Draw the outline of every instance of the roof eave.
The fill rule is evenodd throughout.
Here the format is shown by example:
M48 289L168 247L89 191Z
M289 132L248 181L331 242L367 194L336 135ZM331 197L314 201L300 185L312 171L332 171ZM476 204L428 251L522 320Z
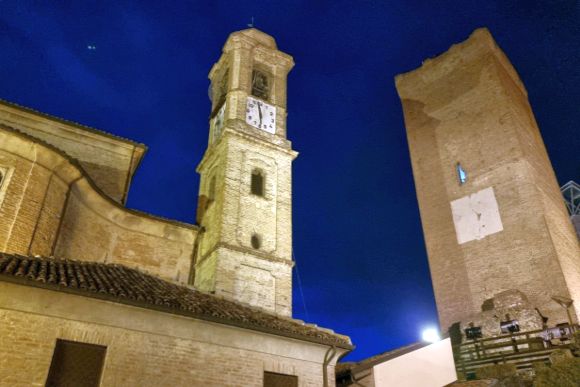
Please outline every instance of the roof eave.
M154 305L136 300L124 299L116 298L107 294L99 293L89 293L68 287L44 283L10 275L0 274L0 280L18 285L27 286L65 293L94 299L98 299L110 302L162 312L196 319L260 332L264 333L328 346L332 346L350 351L354 349L354 345L343 343L330 341L310 336L296 334L253 325L200 314L190 311L166 307L162 305Z

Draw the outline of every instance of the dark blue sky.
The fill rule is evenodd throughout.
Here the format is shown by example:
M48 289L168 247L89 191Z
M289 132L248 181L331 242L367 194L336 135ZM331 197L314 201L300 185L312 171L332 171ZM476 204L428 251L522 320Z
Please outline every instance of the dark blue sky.
M358 359L418 340L421 329L437 320L409 158L401 109L392 77L418 67L424 59L446 51L451 44L464 40L476 27L487 26L514 65L523 80L560 183L580 177L580 1L296 1L198 1L192 2L134 1L63 1L39 2L0 0L0 97L54 115L72 120L147 144L150 148L130 190L128 206L166 217L194 223L199 178L194 170L207 144L209 108L207 75L230 32L245 28L253 15L256 27L274 36L280 49L294 56L296 66L289 76L288 136L300 154L294 164L294 247L307 313L296 278L294 282L294 316L350 335L357 348L347 359Z

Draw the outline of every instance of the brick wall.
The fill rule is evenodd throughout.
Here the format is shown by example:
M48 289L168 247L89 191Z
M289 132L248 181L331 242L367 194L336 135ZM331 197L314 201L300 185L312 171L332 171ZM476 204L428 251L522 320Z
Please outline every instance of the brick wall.
M271 261L245 252L233 250L226 247L220 247L217 252L219 256L216 278L215 289L216 294L222 295L241 302L286 316L290 316L292 311L292 279L291 274L292 267L289 263Z
M165 220L127 210L99 192L78 167L64 155L16 132L0 129L0 166L10 171L3 184L0 205L0 247L2 251L34 255L52 255L65 258L120 263L143 270L169 280L186 283L190 271L194 241L198 229L194 226Z
M100 386L246 386L263 386L263 370L298 375L300 386L320 387L322 383L322 364L274 356L262 353L204 343L196 341L98 325L9 311L0 311L0 327L3 333L0 337L0 345L5 352L0 361L0 386L20 386L41 385L45 383L57 338L107 346L107 353ZM330 376L334 377L333 367L329 367Z
M222 84L223 73L229 73L224 113L224 125L219 138L210 140L210 144L197 169L201 176L200 196L210 197L210 184L215 179L216 184L215 197L200 222L206 231L200 238L196 257L195 284L197 288L284 315L291 315L292 221L292 202L291 164L296 155L286 137L286 90L287 75L294 64L292 57L278 50L273 37L254 29L232 33L224 46L223 54L209 74L216 96ZM276 131L272 134L246 124L247 99L252 89L252 75L255 68L267 73L271 83L267 103L276 108ZM251 187L252 174L258 170L264 181L263 195L252 194ZM217 97L213 102L212 110L218 109L223 100ZM260 241L257 245L251 241Z
M205 213L201 223L206 231L200 239L197 260L195 286L206 291L211 291L223 296L284 315L291 315L292 222L291 201L291 163L294 156L291 152L228 130L222 136L221 141L210 149L200 169L202 177L200 195L209 195L209 181L216 176L216 198ZM264 175L264 197L251 194L251 174L258 168ZM254 248L250 242L253 235L259 235L261 243L260 248Z
M79 175L78 171L68 169L69 164L55 153L48 150L44 147L12 133L0 129L0 165L10 171L2 185L3 198L0 204L0 248L4 251L25 254L50 254L54 243L69 183Z
M55 249L54 256L101 262L118 263L137 268L169 280L185 283L189 275L194 239L198 230L132 213L116 206L91 189L86 180L79 180L70 193Z
M292 155L279 149L264 146L258 142L234 135L228 136L226 176L229 180L224 193L231 200L226 200L224 211L235 219L223 224L224 233L222 237L225 242L238 245L243 247L252 248L250 240L253 233L260 234L262 243L259 250L281 259L291 260L292 247L291 178L291 171ZM252 195L250 190L251 184L251 174L254 169L259 169L264 173L265 189L263 197Z
M443 329L480 311L482 302L505 290L517 289L525 293L534 307L538 307L551 324L567 321L566 312L550 298L558 295L580 300L580 255L555 177L527 98L527 93L516 72L487 31L477 30L466 42L454 46L441 56L426 61L420 69L397 77L397 89L402 100L417 194L440 321ZM504 230L479 239L458 244L449 202L488 188L493 188ZM468 175L467 183L459 184L455 166L459 162Z
M263 386L263 371L297 375L300 387L322 387L322 361L328 347L187 318L39 289L30 288L0 282L2 293L0 299L0 341L0 386L18 386L45 385L56 338L108 346L101 386ZM328 368L330 385L334 385L334 373L335 357ZM55 305L47 311L46 304Z
M116 201L124 203L130 180L146 149L142 144L119 138L100 131L36 112L25 108L2 101L0 101L0 125L11 127L56 147L79 162L91 178L100 189Z

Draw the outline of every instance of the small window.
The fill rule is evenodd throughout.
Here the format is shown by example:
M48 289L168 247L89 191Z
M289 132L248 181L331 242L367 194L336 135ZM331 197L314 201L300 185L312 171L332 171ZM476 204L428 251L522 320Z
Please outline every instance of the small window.
M463 168L462 167L460 163L457 163L456 166L457 174L460 185L462 185L466 183L467 179L467 174Z
M264 387L298 387L298 377L293 375L289 375L281 374L270 372L264 372Z
M251 238L251 244L254 249L259 249L261 246L261 239L259 235L257 234L253 234Z
M214 107L221 106L225 100L228 91L229 83L229 69L227 69L222 73L221 77L215 79L215 84L210 85L209 93L210 99L214 103ZM213 100L215 96L215 101Z
M215 200L216 182L216 176L212 176L210 180L210 182L208 192L208 198L210 202Z
M46 383L46 387L69 386L98 387L99 385L107 347L103 346L83 343L63 340L57 340L48 376Z
M254 195L260 196L264 197L264 177L261 171L257 170L256 170L252 172L251 179L251 193Z
M267 75L263 72L256 70L254 70L252 74L252 95L265 100L268 100L269 96L269 80Z
M226 69L222 76L220 80L219 87L220 102L218 100L218 104L222 102L221 100L225 100L225 97L228 91L229 83L229 69Z
M2 205L2 203L7 193L7 187L10 180L11 172L13 171L11 168L7 167L0 166L0 205Z

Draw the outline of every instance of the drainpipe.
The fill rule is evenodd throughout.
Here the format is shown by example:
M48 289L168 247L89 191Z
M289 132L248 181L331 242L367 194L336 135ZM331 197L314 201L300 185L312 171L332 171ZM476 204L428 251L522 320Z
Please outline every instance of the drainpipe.
M336 348L334 345L328 349L324 357L323 366L323 386L325 387L329 387L328 382L327 367L336 354Z

